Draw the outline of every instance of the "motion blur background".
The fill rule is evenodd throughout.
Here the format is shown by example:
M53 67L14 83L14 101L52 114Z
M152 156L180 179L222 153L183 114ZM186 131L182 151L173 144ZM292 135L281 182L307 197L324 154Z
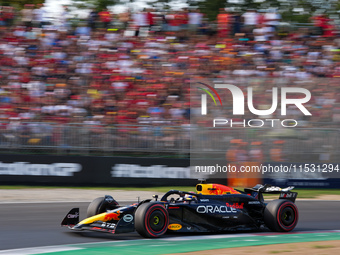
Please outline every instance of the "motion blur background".
M313 95L307 106L313 115L307 117L294 108L288 109L287 115L299 121L299 125L295 129L275 128L229 128L220 132L201 123L195 139L204 144L205 151L229 162L339 163L339 149L340 95L339 90L340 68L339 1L248 1L115 1L111 0L91 1L28 1L18 0L13 1L1 1L0 22L0 144L1 161L5 163L21 162L25 155L25 162L40 164L54 163L53 159L43 159L46 155L62 157L63 162L82 160L87 157L122 157L128 157L126 164L141 157L164 159L177 167L188 167L188 161L179 161L190 157L190 132L199 128L190 124L190 114L200 109L190 103L190 79L208 80L218 78L240 87L253 87L255 104L262 110L271 104L271 88L275 86L291 86L307 88ZM32 174L25 171L18 173L3 170L2 182L7 183L5 176ZM150 177L150 173L137 175L127 171L125 177ZM230 99L225 105L225 110L231 110L232 103ZM146 163L138 163L145 166L155 165L150 158ZM8 179L11 184L16 183L16 179ZM183 174L187 178L194 178L189 174ZM159 161L160 166L169 164Z

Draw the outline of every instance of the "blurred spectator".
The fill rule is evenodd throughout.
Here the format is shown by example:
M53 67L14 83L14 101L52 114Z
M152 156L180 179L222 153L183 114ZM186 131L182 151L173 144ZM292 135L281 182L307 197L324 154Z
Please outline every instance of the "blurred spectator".
M179 14L175 12L170 12L170 13L166 15L166 22L168 25L168 30L172 32L175 32L180 31L180 27L181 23L180 14Z
M244 27L244 32L248 33L252 31L259 23L259 16L257 12L258 11L253 9L249 9L242 15Z
M45 23L46 15L43 4L37 4L35 9L33 11L33 22L36 27L42 28L42 25Z
M112 14L107 10L109 9L106 9L102 10L102 11L98 13L100 20L102 24L101 28L102 27L107 29L108 27L109 29L110 24L112 20Z
M188 11L186 9L182 11L181 11L176 18L180 20L180 30L187 30L188 28L188 19L189 19L188 15Z
M85 36L89 36L91 32L91 28L85 25L88 25L84 22L80 22L75 30L75 33L76 35ZM84 38L86 37L82 37Z
M253 141L255 142L251 142L251 150L250 148L249 153L250 161L253 162L260 162L260 163L264 162L264 155L262 147L262 142L260 141Z
M202 13L201 14L199 9L196 9L188 13L188 20L189 30L196 34L198 28L202 23L203 18L203 14Z
M231 34L233 37L236 33L237 34L241 33L242 23L242 18L240 13L238 12L236 12L232 14L232 23Z
M133 19L134 25L138 30L141 27L145 27L149 25L147 16L145 12L139 11L141 12L138 12L133 14Z
M230 28L230 22L231 18L230 16L224 8L220 8L220 11L217 17L218 35L220 37L227 37L228 34L229 36Z
M280 23L281 19L281 15L278 13L277 13L275 9L270 9L265 13L264 18L265 24L268 26L270 26L276 29Z
M276 140L273 142L273 146L270 150L270 160L273 162L285 162L285 159L283 147L285 142L284 140Z
M21 10L22 22L26 27L32 27L32 23L34 15L33 11L34 5L32 4L25 4L23 9Z
M129 20L130 20L130 12L128 11L126 11L119 14L119 19L120 21L123 25L123 29L127 29Z
M318 15L312 16L311 19L313 21L314 25L317 29L317 34L320 35L324 35L324 31L327 26L327 22L329 21L326 15L322 14L320 14Z
M146 15L147 23L150 28L155 25L155 17L153 13L153 10L152 9L148 9Z
M67 6L65 6L67 5L63 6L63 10L60 16L60 18L61 28L64 29L69 30L70 28L69 20L70 18L69 14L69 10Z
M14 8L11 6L3 6L1 16L4 23L4 25L8 26L12 26L13 24L13 22L15 17Z
M88 25L91 29L95 29L98 21L98 16L99 16L97 11L94 9L93 8L89 14L88 19Z
M238 163L238 154L240 149L240 145L242 142L242 140L240 139L234 139L230 141L230 146L226 153L226 159L228 163L228 164L233 163Z

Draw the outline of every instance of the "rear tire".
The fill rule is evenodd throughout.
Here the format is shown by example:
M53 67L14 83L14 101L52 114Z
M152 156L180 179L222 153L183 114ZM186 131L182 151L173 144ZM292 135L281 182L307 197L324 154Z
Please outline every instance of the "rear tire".
M294 229L297 224L298 220L298 210L296 206L292 201L279 199L268 203L265 209L264 214L264 221L266 226L271 230L277 232L288 232Z
M138 233L142 236L148 238L154 238L162 236L166 232L168 228L169 222L169 217L168 212L162 204L158 203L147 203L140 205L137 209L135 213L135 228Z
M116 202L111 196L107 196L105 197L99 197L93 200L88 207L87 212L87 217L91 217L98 214L105 212L108 210L112 210L118 207L118 202Z

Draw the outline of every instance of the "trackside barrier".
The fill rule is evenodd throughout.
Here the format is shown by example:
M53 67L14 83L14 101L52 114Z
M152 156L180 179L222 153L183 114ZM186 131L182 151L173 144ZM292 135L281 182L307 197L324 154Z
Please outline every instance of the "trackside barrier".
M190 168L190 159L152 158L116 157L72 156L23 155L18 155L0 154L0 185L25 185L80 186L139 187L162 186L195 186L198 182L197 177ZM293 174L288 175L274 172L269 172L264 174L256 174L256 182L261 183L269 183L280 186L289 186L319 188L340 188L340 178L336 178L338 174L329 175L325 174L321 175L315 175L311 173L304 176ZM228 179L235 181L229 185L236 186L251 187L254 183L253 175L248 175L236 183L233 175L227 173L207 175L207 181L222 184L227 184ZM278 166L282 163L266 162L262 165ZM221 166L229 163L220 161ZM203 159L200 163L204 163L207 161ZM287 166L291 163L284 163Z
M185 126L119 125L112 126L77 123L61 125L56 123L34 122L24 122L10 123L1 123L0 136L0 153L23 154L72 155L115 156L137 154L159 156L170 155L183 158L194 157L202 158L211 156L224 158L231 146L230 142L234 139L240 139L248 145L244 148L250 151L252 142L260 141L265 161L276 161L270 154L276 140L283 140L282 153L282 161L289 162L337 162L340 157L340 134L339 129L325 126L321 128L295 128L291 130L274 130L270 128L216 128Z

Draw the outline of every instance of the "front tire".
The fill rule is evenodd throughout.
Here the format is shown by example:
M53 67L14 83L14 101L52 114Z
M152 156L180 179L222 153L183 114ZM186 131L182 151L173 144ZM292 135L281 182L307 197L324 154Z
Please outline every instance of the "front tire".
M271 230L277 232L288 232L294 229L297 224L298 220L298 210L296 206L292 201L279 199L268 203L265 209L264 214L264 221L266 226Z
M108 210L112 210L118 207L118 202L117 202L110 196L106 196L104 197L99 197L93 200L88 207L87 212L87 217L91 217L98 214L105 212Z
M137 209L135 213L135 228L138 233L142 236L148 238L153 238L162 236L166 232L168 228L169 222L169 217L168 212L162 204L158 203L147 203L140 205Z

